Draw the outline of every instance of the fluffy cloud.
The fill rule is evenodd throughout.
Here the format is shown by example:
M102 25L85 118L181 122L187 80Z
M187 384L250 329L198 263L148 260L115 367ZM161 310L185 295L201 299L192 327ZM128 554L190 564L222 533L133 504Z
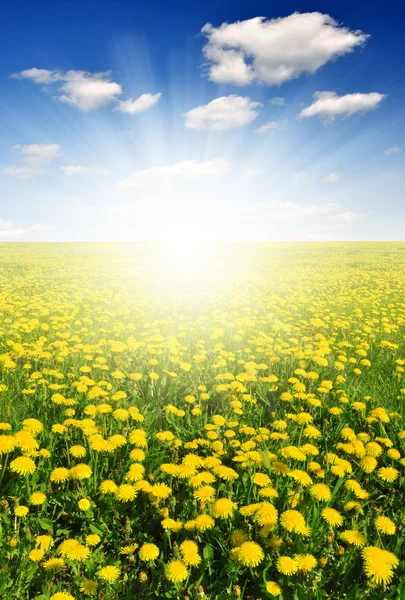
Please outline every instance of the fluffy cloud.
M332 215L329 216L328 220L332 222L339 222L348 223L358 219L366 217L366 213L362 212L348 211L343 211L345 212L340 212L336 214Z
M109 80L109 73L96 73L92 74L84 71L68 71L64 77L64 82L60 89L64 93L59 97L60 101L70 104L86 112L91 111L115 102L122 91L121 85Z
M263 82L270 85L279 85L302 75L315 73L320 67L337 57L348 53L364 43L369 36L342 26L328 15L315 12L302 14L295 13L287 17L269 20L259 17L233 23L224 23L217 28L208 23L203 27L202 32L209 40L203 50L209 66L209 78L216 83L225 83L244 86L256 82Z
M252 101L250 98L236 95L230 95L217 98L205 105L201 105L188 111L183 115L185 119L185 127L191 129L227 130L245 125L253 121L258 115L256 108L262 106L261 103Z
M15 79L28 79L38 84L49 84L62 79L62 75L56 71L51 71L44 69L39 69L34 67L30 69L24 70L18 73L12 74L11 77Z
M290 201L271 200L255 203L254 210L278 220L287 220L292 218L315 217L322 217L337 214L343 210L342 205L338 203L302 204Z
M299 178L303 182L307 184L313 184L316 180L316 178L304 171L299 171L297 172L293 172L292 175L295 178Z
M59 81L62 85L58 88L59 96L59 100L86 112L100 108L117 101L118 97L122 94L122 87L118 83L111 81L109 72L92 73L85 71L79 71L71 70L66 72L50 71L43 69L32 68L12 75L13 78L22 79L28 79L38 84L52 84Z
M25 160L26 164L38 167L41 167L48 164L55 158L59 155L60 151L60 145L56 144L33 144L29 145L23 145L25 146L18 145L14 146L14 149L19 149L25 156Z
M43 167L47 165L60 154L60 145L56 144L33 144L24 146L18 145L14 146L13 149L19 150L23 153L24 157L22 166L17 166L13 165L2 169L2 173L5 175L10 175L22 179L29 179L33 177L41 175L43 172Z
M118 103L117 110L120 112L132 115L142 112L147 110L153 106L158 102L162 95L161 93L154 94L147 93L140 96L135 100L129 99L125 101L121 101Z
M397 146L393 146L395 147L392 147L384 149L384 154L388 155L397 154L401 153L402 151L400 147Z
M268 133L270 134L274 133L274 130L278 127L279 123L275 121L271 121L267 123L262 125L257 129L255 131L260 134Z
M341 174L336 172L332 172L326 176L324 180L325 182L333 184L339 182L341 179Z
M282 106L285 105L285 101L283 97L275 97L271 99L270 100L269 102L274 105Z
M96 167L88 167L77 165L75 166L65 166L61 167L61 170L66 176L70 177L78 175L106 176L110 175L111 173L109 169Z
M14 176L20 179L29 179L33 177L41 175L43 173L42 169L27 166L25 167L9 166L11 167L6 167L2 169L2 174L7 175Z
M264 169L260 168L251 168L246 171L246 176L251 179L259 176L264 174Z
M103 213L111 217L128 218L151 212L152 214L156 214L156 210L160 207L159 201L154 197L150 196L148 197L144 197L138 200L133 200L125 202L114 204L103 209Z
M167 186L188 183L198 180L217 179L222 177L230 172L233 166L233 162L222 158L218 158L210 161L204 162L196 160L184 160L169 166L163 167L155 167L142 170L119 182L118 186L121 190L133 187L142 188L154 188L160 186Z
M303 118L317 116L326 121L333 121L338 115L345 115L349 116L357 112L365 112L377 108L386 95L375 92L369 93L356 93L339 96L334 92L329 91L317 92L314 95L314 102L309 106L303 109L300 113L298 118Z
M265 200L246 207L241 213L239 218L248 226L253 227L253 231L262 229L264 233L268 230L272 232L277 231L280 223L286 224L285 227L291 227L295 231L297 236L298 231L293 223L298 222L303 219L311 223L311 227L324 226L333 227L341 225L341 226L366 217L366 213L347 210L341 203L300 203L292 201L269 200Z
M35 224L31 226L25 227L21 227L17 226L6 220L0 218L0 240L11 241L15 240L19 240L22 238L31 237L33 233L35 238L35 234L46 230L51 227L42 223Z

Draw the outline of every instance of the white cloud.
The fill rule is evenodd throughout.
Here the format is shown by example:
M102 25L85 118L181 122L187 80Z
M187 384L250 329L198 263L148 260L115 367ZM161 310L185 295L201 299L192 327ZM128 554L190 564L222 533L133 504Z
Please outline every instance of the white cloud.
M217 98L205 105L201 105L188 111L184 115L186 128L195 129L227 130L245 125L253 121L258 115L256 108L262 106L261 103L252 101L250 98L236 95L230 95Z
M271 99L270 100L269 102L274 105L278 105L281 106L285 105L285 101L283 97L275 97Z
M225 22L217 28L208 23L203 27L202 32L209 40L203 50L209 66L209 78L216 83L226 83L244 86L258 81L271 85L279 85L302 75L315 73L320 67L337 57L348 53L364 43L369 36L342 26L328 15L317 12L299 14L298 12L283 18L267 20L262 16L229 24Z
M324 180L325 182L333 184L339 182L341 179L341 174L336 172L332 172L326 176Z
M193 182L197 180L216 179L223 177L230 172L233 166L233 162L222 158L218 158L210 161L203 162L196 160L184 160L169 166L161 167L153 167L138 172L119 182L118 186L121 190L133 187L144 188L154 188L160 186L168 186L178 184Z
M357 112L364 112L377 108L386 95L374 92L370 93L356 93L339 96L335 92L329 91L317 92L314 95L314 102L309 106L303 109L300 113L298 118L318 116L327 121L333 121L337 115L345 115L349 116Z
M38 223L30 226L24 227L17 226L10 222L4 219L0 219L0 240L12 241L13 240L19 240L23 237L30 236L30 234L36 234L49 229L51 227L42 223Z
M129 139L132 139L136 131L136 128L129 128L131 129L123 130L122 130L117 133L122 136Z
M51 71L44 69L39 69L34 67L30 69L24 70L18 73L12 74L11 77L17 79L28 79L38 84L48 84L62 79L61 74L56 71Z
M388 155L397 154L401 153L402 151L400 147L396 146L392 147L391 147L384 149L384 154Z
M315 182L316 178L304 171L300 171L292 173L293 177L301 179L301 180L307 184L311 184Z
M120 112L132 115L142 112L147 110L153 106L158 102L162 95L161 93L154 94L147 93L140 96L135 100L129 99L125 101L121 101L118 103L117 110Z
M32 144L30 145L23 145L25 146L18 145L14 146L14 149L19 149L26 156L25 160L26 164L34 166L41 167L48 164L55 158L60 154L60 145L56 144Z
M103 211L104 214L114 217L127 218L133 217L142 213L147 213L151 211L155 211L159 205L159 201L155 197L147 196L138 200L134 200L116 204L106 207Z
M112 103L116 101L118 96L122 93L122 89L120 85L114 82L109 81L109 73L90 73L83 71L68 71L63 78L65 82L60 89L65 93L58 98L63 102L68 103L86 112L94 110Z
M19 150L23 153L24 157L22 166L17 166L13 165L2 169L2 173L5 175L10 175L22 179L29 179L33 177L41 175L43 172L43 167L47 165L60 154L60 145L56 144L33 144L24 146L18 145L14 146L12 149Z
M88 167L77 165L75 166L65 166L61 167L61 170L66 176L70 177L78 175L106 176L111 175L110 169L95 167Z
M70 70L66 72L50 71L43 69L32 68L12 75L13 78L22 79L29 79L35 83L40 84L51 84L57 82L63 82L58 90L59 94L59 100L86 112L100 108L117 101L118 96L122 94L122 87L117 83L110 80L110 72L91 73L86 71L80 71Z
M281 220L293 218L314 217L319 217L337 214L340 211L344 208L338 203L302 204L290 201L269 200L257 203L256 202L253 209L263 213L275 219Z
M248 205L241 209L238 219L244 222L246 229L262 233L265 239L270 239L280 231L281 223L283 228L292 232L292 239L297 239L303 231L298 224L303 220L307 223L304 237L308 238L322 236L323 227L335 227L348 225L353 222L367 217L367 213L348 210L340 203L300 203L292 201L270 200L266 200Z
M262 134L266 133L273 134L275 130L279 125L279 123L275 121L271 121L264 124L259 127L259 128L255 130L257 134Z
M246 171L246 176L249 178L255 178L265 173L264 169L260 168L251 168Z
M20 179L29 179L33 177L41 175L43 172L43 170L39 168L29 167L25 167L9 166L11 167L6 167L2 169L2 175L9 175L14 176Z
M366 217L366 213L362 212L349 211L345 211L332 215L329 216L328 220L334 222L351 222L358 219Z

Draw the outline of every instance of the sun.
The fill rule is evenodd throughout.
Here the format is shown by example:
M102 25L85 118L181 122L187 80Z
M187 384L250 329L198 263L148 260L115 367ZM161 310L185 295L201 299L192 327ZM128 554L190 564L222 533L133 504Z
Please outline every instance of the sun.
M199 289L208 285L213 285L218 277L218 262L221 251L221 245L215 242L199 239L187 239L165 241L154 245L152 274L154 278L163 285L181 290Z

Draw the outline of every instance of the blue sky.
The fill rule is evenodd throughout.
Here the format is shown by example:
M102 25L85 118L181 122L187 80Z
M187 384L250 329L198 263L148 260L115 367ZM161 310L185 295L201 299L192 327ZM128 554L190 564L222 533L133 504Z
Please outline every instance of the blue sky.
M404 240L405 206L403 199L405 148L404 18L398 3L334 2L226 2L168 3L155 0L147 3L84 0L67 2L9 3L2 11L2 34L0 38L0 241L102 241L171 239L292 240Z

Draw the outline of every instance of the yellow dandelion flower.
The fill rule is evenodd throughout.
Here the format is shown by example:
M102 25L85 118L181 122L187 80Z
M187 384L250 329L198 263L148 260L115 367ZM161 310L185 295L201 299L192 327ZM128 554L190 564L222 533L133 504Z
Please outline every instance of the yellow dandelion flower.
M183 562L188 566L197 566L201 562L201 558L198 552L198 547L197 543L191 540L186 540L181 543L179 548L182 556Z
M102 568L98 571L98 575L100 578L108 583L113 583L119 579L120 575L120 568L119 568L115 566L107 566Z
M370 455L365 455L360 461L360 467L365 473L369 473L373 472L377 465L377 461L376 458Z
M283 528L290 532L293 532L305 535L309 535L309 531L304 518L302 514L298 511L294 510L287 510L281 514L280 519L280 523Z
M29 559L33 562L39 562L43 557L45 553L44 550L40 549L33 549L29 554Z
M340 526L343 524L343 518L340 513L336 510L332 508L327 508L323 509L321 514L323 519L329 524L332 528Z
M256 473L253 478L253 483L261 487L264 487L270 485L271 481L268 475L267 475L263 473Z
M266 592L272 596L276 597L280 595L281 595L281 591L282 591L280 587L276 582L272 581L268 581L267 583L266 581Z
M257 522L262 526L270 525L274 525L277 521L278 517L278 512L274 505L268 502L262 502L257 505L257 509L255 512Z
M118 486L111 480L106 480L102 481L99 487L100 491L103 495L110 494L114 494L117 492Z
M340 538L344 541L348 543L357 547L362 547L366 544L366 539L364 535L360 531L356 530L345 530L340 534Z
M276 489L272 487L264 487L259 490L259 496L264 498L273 499L278 497L278 493Z
M92 470L87 464L81 463L69 469L69 475L72 479L83 480L90 478L92 474Z
M199 514L195 520L195 528L199 531L203 532L207 530L211 529L214 527L215 523L214 519L209 515L205 514Z
M245 541L241 545L234 549L236 560L244 566L249 567L255 567L259 565L264 559L264 553L260 545L255 542L251 541Z
M61 558L52 558L42 563L42 566L46 569L44 570L55 571L61 570L65 566L65 561Z
M80 510L85 511L89 510L91 506L91 505L90 501L86 498L84 498L78 501L78 506Z
M0 455L3 454L7 454L15 449L17 445L17 440L13 437L15 436L7 435L1 435L0 438Z
M42 492L33 492L30 497L30 501L29 499L30 504L39 506L43 504L44 503L46 499L46 495Z
M151 494L155 497L161 499L167 499L172 492L172 489L167 485L163 483L153 484L151 491Z
M244 530L236 529L231 535L231 546L235 548L241 546L244 542L248 540L248 535Z
M222 498L217 500L214 504L213 509L213 517L218 518L226 519L232 516L233 511L237 508L236 504L230 500L226 498Z
M36 536L35 541L37 547L38 545L40 549L45 551L47 550L54 545L54 542L51 536L45 535L38 535L40 536Z
M305 574L312 571L317 565L317 561L313 555L309 554L305 554L303 555L299 554L294 556L294 559L298 564L299 571L303 572Z
M331 493L330 488L325 484L321 483L313 485L310 489L310 492L313 497L319 501L329 501L331 498Z
M198 500L203 502L212 500L214 497L216 493L216 491L214 487L207 485L206 486L202 486L197 489L194 493L193 496Z
M230 481L234 480L238 478L238 475L234 469L221 465L217 465L213 470L215 475L216 475L221 479L225 481Z
M142 462L144 461L146 456L144 451L142 449L138 448L134 448L130 453L130 459L135 462Z
M276 564L276 568L281 574L290 576L298 572L299 568L297 561L290 557L286 556L282 556L278 558Z
M70 455L76 458L81 458L85 456L87 452L85 447L80 445L73 445L69 450Z
M153 561L159 556L159 550L157 546L155 544L151 543L144 543L141 547L139 551L139 559L144 562L148 562Z
M86 545L90 547L93 547L99 544L101 540L100 536L96 534L90 534L86 536Z
M189 572L186 566L182 561L178 560L171 560L166 567L166 578L170 581L174 583L179 583L188 578Z
M10 467L11 471L15 472L21 475L29 475L33 474L36 470L36 466L34 461L30 458L25 456L20 456L15 459L10 463Z
M382 584L387 585L392 580L394 568L398 567L399 562L396 556L390 552L376 547L371 546L363 549L362 554L364 561L364 571L373 584L378 585Z
M394 522L389 518L385 516L378 516L375 521L375 525L377 530L389 535L394 535L396 531L396 527Z
M131 501L135 498L137 491L133 485L127 484L121 484L117 489L115 493L116 496L119 501L124 502Z
M399 471L396 469L392 467L383 467L378 470L378 476L384 481L390 483L394 482L399 476Z
M292 477L297 482L304 487L307 487L313 484L313 481L309 474L304 471L298 469L294 469L288 473L288 476Z
M85 595L88 596L92 596L96 595L98 587L98 583L92 580L85 580L81 583L80 587L80 591Z
M53 470L50 475L49 479L51 482L62 483L67 481L69 477L69 470L66 468L62 467L58 467Z
M19 506L18 506L14 509L14 513L16 517L25 517L29 512L29 511L28 507L21 505Z

